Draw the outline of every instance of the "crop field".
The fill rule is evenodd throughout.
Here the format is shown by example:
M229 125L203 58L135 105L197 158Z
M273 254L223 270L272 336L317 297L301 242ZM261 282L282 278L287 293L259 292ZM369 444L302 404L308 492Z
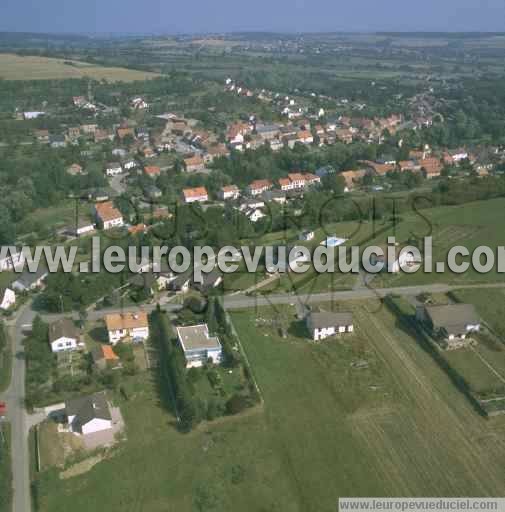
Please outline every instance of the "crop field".
M494 250L499 246L505 245L505 239L501 227L505 219L505 200L500 198L489 201L472 203L453 207L440 207L421 211L422 216L413 213L404 215L396 228L396 239L403 247L410 240L417 240L422 249L423 236L433 236L433 270L438 261L446 262L449 249L457 245L465 247L471 252L479 246L488 246ZM446 264L445 273L426 273L421 270L412 274L405 273L382 275L373 282L377 286L400 286L417 285L440 282L455 284L485 283L499 281L503 281L505 274L497 272L495 267L491 272L482 274L476 271L471 267L463 273L456 274L449 271ZM388 236L393 236L394 230L392 229L373 240L367 245L385 245ZM465 262L471 262L470 258L464 258Z
M10 54L0 54L0 79L11 80L37 80L60 79L79 78L88 77L97 80L105 80L113 82L120 81L126 82L151 79L159 75L154 73L132 70L123 68L105 67L99 66L77 61L68 61L60 59L30 56L21 56Z
M118 398L127 427L127 440L108 458L77 478L60 480L54 470L41 474L41 511L60 512L71 506L77 512L96 508L121 511L243 511L289 510L296 512L333 512L338 496L426 496L501 496L505 491L505 417L486 421L478 415L427 353L398 325L394 316L379 304L371 302L341 305L354 311L356 332L348 337L316 345L308 343L303 325L296 320L294 307L237 312L232 317L264 398L264 406L236 418L224 418L183 436L175 431L172 417L164 408L155 384L146 373L126 383L127 400ZM278 335L276 318L282 317L289 327L286 339Z

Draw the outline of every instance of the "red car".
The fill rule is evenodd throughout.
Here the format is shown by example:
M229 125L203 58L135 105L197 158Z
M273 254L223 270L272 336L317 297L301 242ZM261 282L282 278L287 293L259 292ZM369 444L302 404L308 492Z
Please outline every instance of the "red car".
M7 408L6 403L4 402L0 402L0 417L4 416L6 414Z

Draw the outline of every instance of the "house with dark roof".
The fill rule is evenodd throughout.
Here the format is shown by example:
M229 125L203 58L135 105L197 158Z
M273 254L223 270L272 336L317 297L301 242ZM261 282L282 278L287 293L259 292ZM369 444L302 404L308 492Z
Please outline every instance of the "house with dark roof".
M352 333L354 330L352 313L348 312L310 312L306 317L306 325L314 342L339 334Z
M67 351L77 350L80 339L80 334L72 319L66 318L55 321L50 324L48 329L49 341L53 353Z
M435 338L440 341L444 348L451 349L457 349L469 345L472 341L471 334L480 331L481 325L481 320L475 308L472 304L459 304L424 306L416 308L416 319L424 324Z
M217 268L208 273L202 273L202 277L201 281L196 281L193 275L192 284L193 288L203 293L208 292L213 289L218 287L222 283L223 279L222 275Z
M81 397L67 401L65 404L65 412L70 431L78 435L87 435L106 430L112 429L112 418L110 409L105 392L100 392L92 395Z
M34 290L41 287L43 284L44 279L48 276L47 268L40 264L35 272L31 272L27 269L23 270L19 277L11 284L13 289L21 292Z

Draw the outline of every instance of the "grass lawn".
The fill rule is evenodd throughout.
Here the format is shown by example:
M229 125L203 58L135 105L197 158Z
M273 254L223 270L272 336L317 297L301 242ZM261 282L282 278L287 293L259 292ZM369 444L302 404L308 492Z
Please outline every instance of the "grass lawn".
M505 199L501 198L488 201L476 202L454 207L446 206L420 211L425 218L410 213L402 216L402 221L396 226L396 239L402 246L407 244L408 239L416 238L422 243L423 236L433 236L433 262L447 261L447 254L450 248L459 245L466 247L471 252L479 246L488 246L492 248L503 245L503 236L501 230L505 217ZM456 284L466 284L498 281L503 281L505 274L494 271L485 274L481 274L470 268L462 274L456 274L449 271L446 264L446 269L444 273L424 273L422 269L415 273L382 274L374 280L374 286L400 286L419 285L440 282ZM385 245L388 236L393 236L393 228L374 239L366 245ZM463 260L470 262L469 258Z
M152 73L121 68L105 67L90 64L83 62L32 56L21 56L10 54L2 54L0 57L0 78L7 80L38 80L78 78L89 77L96 80L100 80L104 79L112 82L119 81L130 82L128 81L143 80L153 78L160 75ZM71 61L71 65L66 63Z
M505 444L496 441L503 438L505 417L486 421L479 416L427 353L398 325L395 317L378 303L345 304L354 310L356 334L315 346L307 342L295 317L295 308L286 307L277 313L268 308L236 313L232 316L264 397L264 405L238 417L220 419L185 435L177 433L173 426L173 419L158 396L156 383L147 372L125 381L127 400L121 399L120 404L127 428L127 439L117 450L115 456L98 464L84 475L60 481L54 473L43 473L41 512L61 512L71 507L75 512L91 510L164 512L168 510L191 511L270 511L319 512L334 511L338 496L426 496L501 496L505 491L502 467L505 462ZM287 339L279 337L272 318L281 313L290 324Z
M10 455L10 425L7 423L0 423L0 512L11 512L12 487L12 480Z

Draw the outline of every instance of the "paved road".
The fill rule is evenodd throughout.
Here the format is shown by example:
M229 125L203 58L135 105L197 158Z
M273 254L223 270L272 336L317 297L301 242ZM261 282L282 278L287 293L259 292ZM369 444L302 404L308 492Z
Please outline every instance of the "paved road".
M28 415L24 407L25 385L25 366L22 327L29 327L37 313L31 309L31 303L22 308L8 325L13 347L13 369L10 387L0 398L7 402L8 411L7 416L12 426L12 464L14 493L13 498L13 512L31 512L28 436L29 429L42 419L41 415ZM354 290L313 294L280 294L264 296L229 295L224 298L224 307L229 310L276 304L307 304L332 301L339 301L381 298L391 293L412 297L422 293L444 293L463 288L505 288L505 283L460 286L442 284L378 289L360 288ZM137 307L113 308L89 312L88 319L95 320L103 317L106 313L135 311ZM176 311L182 307L177 304L166 303L161 305L162 309L168 312ZM52 321L67 315L42 315L45 321ZM142 306L143 311L149 312L156 308L156 304ZM73 317L78 319L75 312Z
M28 434L29 429L34 423L34 418L28 415L24 407L25 387L25 364L23 340L21 325L33 321L33 314L29 304L19 311L15 320L11 321L7 324L9 337L11 341L13 358L12 375L10 386L1 397L7 404L7 420L11 423L12 450L13 498L13 512L29 512L31 508L31 493L30 488Z
M240 295L226 296L224 299L224 305L226 309L237 309L280 304L293 304L297 303L306 304L335 301L361 300L365 299L382 298L392 293L407 296L414 296L424 293L445 293L463 288L505 288L505 283L495 283L491 284L467 285L457 285L437 284L417 286L386 288L358 288L354 290L306 294L275 294L263 296L250 296Z

